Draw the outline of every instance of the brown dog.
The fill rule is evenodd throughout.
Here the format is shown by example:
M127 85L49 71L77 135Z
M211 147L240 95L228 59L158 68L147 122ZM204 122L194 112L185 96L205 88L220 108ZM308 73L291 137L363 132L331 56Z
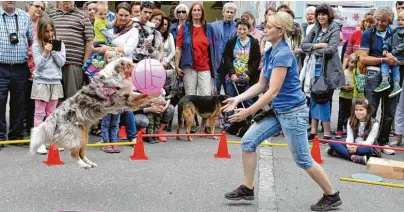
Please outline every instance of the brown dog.
M186 123L186 134L190 134L191 127L194 123L195 113L202 117L202 120L200 128L200 133L202 134L205 128L206 122L209 120L210 133L214 134L215 126L215 122L221 113L222 102L228 98L227 96L223 95L209 96L205 96L190 95L182 97L178 104L178 119L177 134L179 134L179 130L184 127L184 120ZM188 135L188 141L194 140ZM177 139L181 139L178 136ZM216 137L213 138L216 139Z

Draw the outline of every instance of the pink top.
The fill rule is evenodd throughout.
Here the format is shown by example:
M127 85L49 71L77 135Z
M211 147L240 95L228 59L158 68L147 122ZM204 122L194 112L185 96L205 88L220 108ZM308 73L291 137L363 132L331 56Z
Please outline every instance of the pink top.
M261 40L263 32L259 30L256 28L255 27L254 31L249 33L249 34L259 41Z

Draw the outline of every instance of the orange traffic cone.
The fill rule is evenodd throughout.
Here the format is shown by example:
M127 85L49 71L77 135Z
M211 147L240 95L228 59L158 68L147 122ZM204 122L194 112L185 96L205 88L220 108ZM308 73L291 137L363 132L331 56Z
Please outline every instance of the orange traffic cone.
M125 126L121 126L119 130L119 134L117 135L119 135L119 139L127 139L126 127Z
M143 140L142 133L140 130L137 134L136 139L136 144L134 148L134 153L129 157L133 160L148 160L148 158L145 153L144 148L144 144Z
M228 151L227 140L226 132L222 130L220 140L217 153L213 156L216 158L231 158L231 156Z
M48 155L48 157L46 161L43 161L43 163L49 166L62 165L64 164L64 162L60 160L59 151L57 147L52 144L51 144L49 148Z
M323 164L323 161L321 155L320 144L319 137L317 136L315 136L311 151L311 155L314 160L319 164Z

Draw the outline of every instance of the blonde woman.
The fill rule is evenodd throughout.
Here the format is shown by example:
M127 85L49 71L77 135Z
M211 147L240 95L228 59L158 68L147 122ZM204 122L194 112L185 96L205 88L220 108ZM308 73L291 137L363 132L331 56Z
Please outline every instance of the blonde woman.
M307 138L307 125L309 112L306 103L306 98L301 88L297 70L297 65L295 57L286 42L287 34L293 30L293 20L291 16L284 12L279 12L269 17L264 32L268 41L272 43L272 47L264 54L264 65L258 82L247 91L236 97L230 98L225 101L224 112L228 112L233 111L240 102L245 101L259 95L260 93L265 92L263 96L256 101L253 105L246 109L237 109L238 112L230 117L230 122L240 122L260 109L272 102L276 115L269 115L260 121L253 124L246 133L242 139L242 155L244 174L244 180L243 184L233 191L225 194L225 197L230 200L238 200L242 199L249 200L254 200L254 190L253 183L257 159L256 149L263 140L272 136L282 130L289 144L290 150L297 165L305 170L322 189L324 194L322 198L315 204L311 206L311 209L317 211L327 211L337 207L342 204L339 193L335 191L322 167L314 161L310 155L310 151Z

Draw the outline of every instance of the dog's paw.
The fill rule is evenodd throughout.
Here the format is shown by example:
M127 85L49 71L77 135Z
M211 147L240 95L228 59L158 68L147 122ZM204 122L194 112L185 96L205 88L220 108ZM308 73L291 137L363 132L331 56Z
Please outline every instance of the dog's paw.
M80 168L86 169L90 169L92 166L88 164L81 160L78 160L77 163L78 164Z
M93 168L97 167L97 164L92 162L91 163L87 163L92 167L90 168Z
M192 139L194 138L188 137L188 141L190 141L190 142L194 140Z
M97 167L97 164L89 160L88 158L84 157L83 161L87 164L91 166L91 168L93 168Z
M176 137L177 140L181 140L181 138L180 137Z

